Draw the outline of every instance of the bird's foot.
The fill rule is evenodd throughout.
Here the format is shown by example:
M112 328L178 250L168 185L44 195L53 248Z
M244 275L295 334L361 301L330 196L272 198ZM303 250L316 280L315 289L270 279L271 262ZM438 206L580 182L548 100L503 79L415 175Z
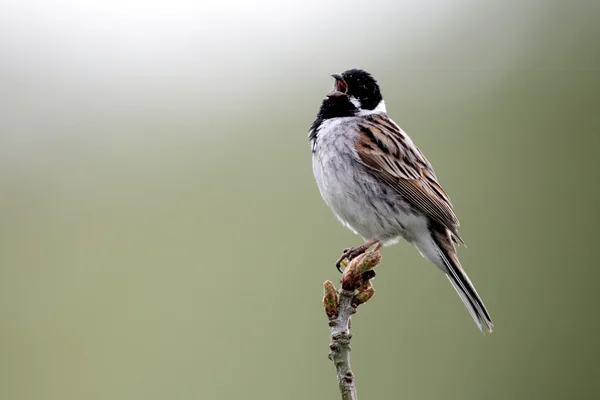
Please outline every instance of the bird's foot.
M342 271L341 266L346 267L348 263L358 256L364 253L372 246L378 242L377 240L373 240L355 248L350 248L344 249L342 254L336 263L336 267L341 274Z

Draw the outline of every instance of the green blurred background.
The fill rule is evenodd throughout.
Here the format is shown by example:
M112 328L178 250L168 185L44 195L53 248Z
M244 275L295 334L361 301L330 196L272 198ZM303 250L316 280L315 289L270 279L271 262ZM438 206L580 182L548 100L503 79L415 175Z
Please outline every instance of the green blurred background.
M459 215L468 249L461 248L460 257L495 320L496 333L483 337L444 276L405 243L384 250L373 299L354 318L352 359L361 399L600 399L598 267L600 84L600 2L591 0L322 2L314 0L286 4L272 0L211 2L145 1L7 1L0 6L0 394L2 400L130 399L338 399L333 367L327 359L329 333L321 302L323 281L339 279L333 265L342 248L362 243L337 222L320 197L312 176L307 129L332 81L329 74L357 67L369 70L381 83L390 115L410 134L432 162Z

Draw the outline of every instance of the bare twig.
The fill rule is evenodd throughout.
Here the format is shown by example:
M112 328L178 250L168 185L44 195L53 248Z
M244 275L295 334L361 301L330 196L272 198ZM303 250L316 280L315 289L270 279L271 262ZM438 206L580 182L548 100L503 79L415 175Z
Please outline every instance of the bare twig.
M341 280L342 288L337 292L331 281L325 281L324 286L324 297L323 301L326 313L329 319L329 325L331 329L331 340L329 357L333 362L336 369L338 384L343 400L357 400L355 379L351 369L350 360L350 341L352 336L350 332L350 319L359 305L366 302L374 295L375 291L370 281L375 275L373 269L381 260L380 253L376 250L361 255L352 260L345 270Z

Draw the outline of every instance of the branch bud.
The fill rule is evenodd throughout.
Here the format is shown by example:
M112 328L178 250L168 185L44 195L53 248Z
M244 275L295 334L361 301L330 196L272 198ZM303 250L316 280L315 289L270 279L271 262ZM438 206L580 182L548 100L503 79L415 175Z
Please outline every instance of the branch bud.
M378 251L372 251L360 255L353 259L345 270L342 279L342 288L348 290L355 290L363 282L363 275L368 271L370 271L378 265L381 260L381 256Z
M330 320L332 320L338 317L339 306L337 290L336 289L331 281L328 280L324 282L324 295L323 302L326 314Z
M352 306L356 307L361 304L365 303L375 294L375 290L370 280L367 280L360 285L358 289L358 293L354 297L352 301Z

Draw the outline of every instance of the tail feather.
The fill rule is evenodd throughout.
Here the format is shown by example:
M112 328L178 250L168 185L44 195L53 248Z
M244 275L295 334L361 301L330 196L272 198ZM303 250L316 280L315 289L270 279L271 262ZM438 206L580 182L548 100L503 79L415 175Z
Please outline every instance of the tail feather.
M462 268L458 260L454 246L447 232L434 231L433 235L439 255L445 267L445 271L449 280L467 308L478 327L484 333L491 333L494 328L492 320L481 298L466 273Z

